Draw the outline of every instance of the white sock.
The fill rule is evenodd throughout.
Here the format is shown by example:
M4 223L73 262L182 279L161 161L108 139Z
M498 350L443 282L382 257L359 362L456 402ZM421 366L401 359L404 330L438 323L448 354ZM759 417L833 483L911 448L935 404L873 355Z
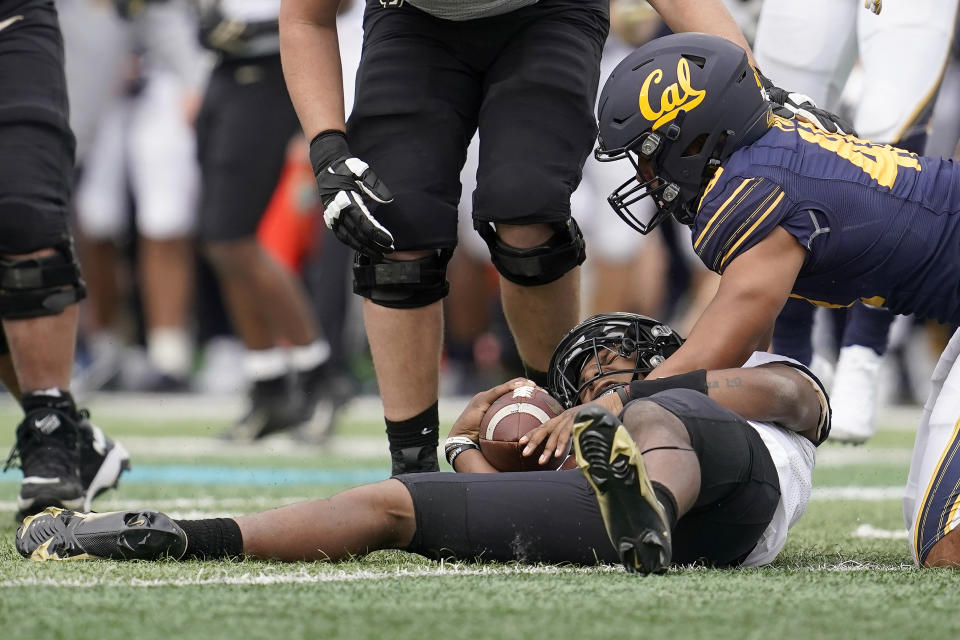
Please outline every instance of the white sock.
M192 363L192 350L188 333L184 327L161 327L150 330L147 337L147 347L149 359L159 372L170 377L182 379L187 377L190 371Z
M319 339L308 345L300 346L294 346L290 348L290 360L292 368L298 372L310 370L320 365L329 359L331 351L329 344L326 340Z
M247 350L243 357L243 368L247 379L253 381L279 378L287 373L288 367L288 357L284 348L275 347L261 350Z

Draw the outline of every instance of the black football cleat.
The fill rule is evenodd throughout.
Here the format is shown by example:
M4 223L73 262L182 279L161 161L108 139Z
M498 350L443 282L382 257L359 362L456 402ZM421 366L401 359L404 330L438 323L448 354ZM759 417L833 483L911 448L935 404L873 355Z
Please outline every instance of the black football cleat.
M573 431L575 453L578 465L596 495L607 533L627 571L645 574L665 572L670 563L672 546L670 530L662 507L656 497L645 469L640 451L619 420L609 411L599 405L587 405L576 413Z
M89 414L84 408L78 412L80 480L85 492L85 498L82 511L91 511L91 501L109 489L117 487L120 475L130 469L130 455L123 445L105 436L101 429L90 421Z
M304 405L306 400L300 389L284 376L276 379L255 381L249 392L249 411L224 434L225 439L237 441L257 440L273 434L293 429L303 423Z
M7 460L4 471L14 466L17 459L24 476L22 480L18 497L16 518L18 522L27 516L41 511L51 506L73 509L83 508L85 493L81 480L78 438L78 426L70 411L52 407L39 407L28 412L16 430L16 442Z
M82 513L51 507L40 513L26 518L17 532L15 543L18 551L23 557L36 561L89 559L94 558L124 560L156 560L166 557L181 558L186 550L187 538L183 530L165 514L153 511L123 511L100 513Z

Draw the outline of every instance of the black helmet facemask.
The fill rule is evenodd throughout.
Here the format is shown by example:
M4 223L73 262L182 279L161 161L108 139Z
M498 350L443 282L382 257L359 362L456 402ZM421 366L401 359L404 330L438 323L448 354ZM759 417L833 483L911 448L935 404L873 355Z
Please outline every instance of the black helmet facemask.
M682 344L683 340L667 325L648 317L631 313L607 313L596 315L580 323L561 340L554 352L548 371L551 391L566 409L580 403L580 395L598 380L615 375L621 376L626 372L632 372L631 381L643 377L664 361ZM604 366L604 351L631 360L633 364L632 370L621 367L614 369ZM583 371L591 362L595 363L598 372L588 379L581 379Z

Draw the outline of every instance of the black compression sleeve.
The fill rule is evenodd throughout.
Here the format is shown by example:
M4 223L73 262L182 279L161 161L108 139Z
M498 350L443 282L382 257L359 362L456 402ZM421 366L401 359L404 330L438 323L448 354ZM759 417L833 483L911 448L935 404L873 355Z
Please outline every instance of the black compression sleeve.
M663 378L636 380L629 384L629 398L633 400L645 398L665 390L682 388L694 390L707 395L706 369L701 369Z

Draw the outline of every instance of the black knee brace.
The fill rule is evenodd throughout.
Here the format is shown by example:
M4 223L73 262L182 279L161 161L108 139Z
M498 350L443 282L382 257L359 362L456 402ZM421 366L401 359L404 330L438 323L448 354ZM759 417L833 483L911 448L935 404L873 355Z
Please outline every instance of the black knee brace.
M522 286L544 285L555 281L585 261L585 244L582 233L574 219L570 218L565 222L552 224L556 232L548 241L540 245L526 249L513 247L504 243L499 237L491 222L474 220L474 226L489 247L492 261L500 274L509 281Z
M0 258L0 317L7 319L23 319L44 316L57 315L70 305L85 298L85 287L71 244L56 246L56 253L32 258Z
M445 277L446 267L453 253L451 249L441 249L428 256L420 259L407 261L393 261L383 258L373 259L357 252L354 265L354 293L366 298L379 305L391 308L415 308L424 307L445 297L449 291L449 284Z

